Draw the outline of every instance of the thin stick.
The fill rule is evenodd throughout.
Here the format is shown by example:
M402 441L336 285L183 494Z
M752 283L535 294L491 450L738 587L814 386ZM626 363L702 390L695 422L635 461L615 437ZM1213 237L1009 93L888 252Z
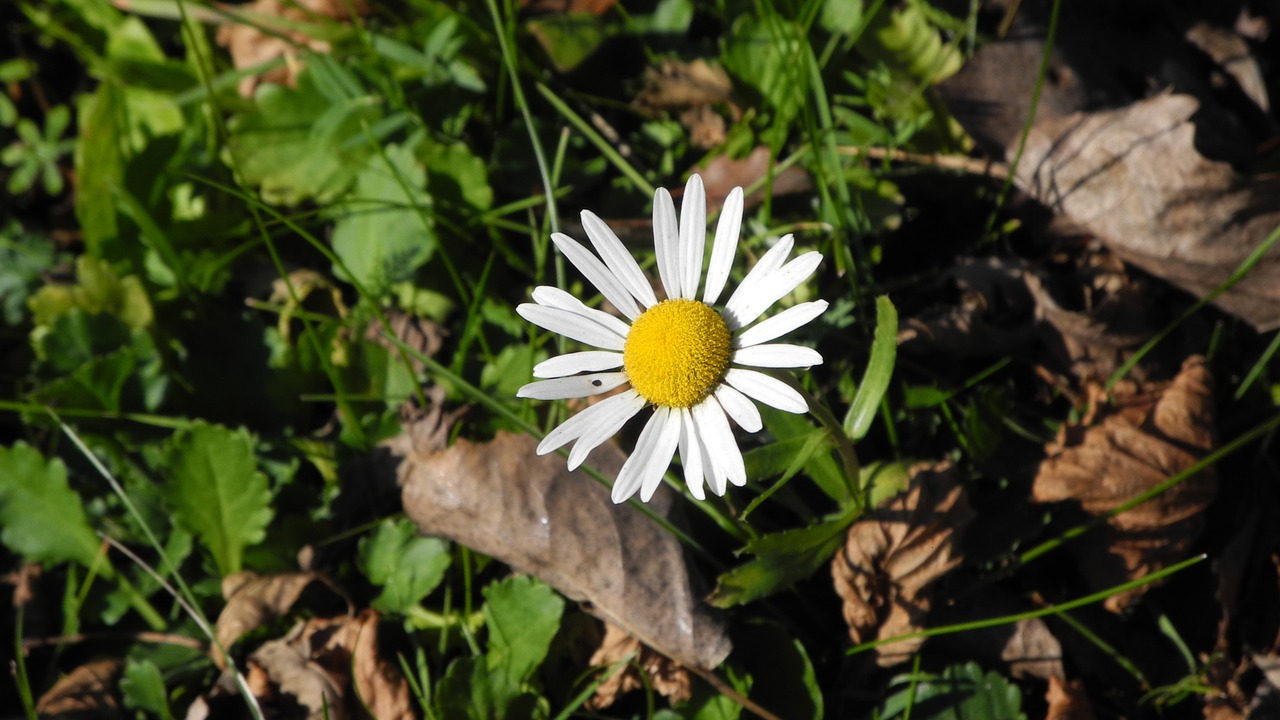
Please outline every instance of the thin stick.
M1003 180L1008 178L1009 169L1006 164L988 159L951 155L913 153L900 150L878 147L838 146L836 151L843 155L864 156L871 159L937 167L991 177Z
M32 638L23 638L22 645L24 654L32 649L53 645L61 645L102 640L113 641L136 641L179 646L207 652L207 646L200 640L185 636L168 633L143 631L139 632L121 632L81 633L57 636Z

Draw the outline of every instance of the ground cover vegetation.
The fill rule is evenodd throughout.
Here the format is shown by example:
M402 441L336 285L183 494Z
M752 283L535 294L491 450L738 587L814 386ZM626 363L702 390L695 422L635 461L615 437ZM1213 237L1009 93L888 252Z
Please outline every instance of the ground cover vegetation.
M0 7L0 562L12 597L0 629L5 717L569 718L1273 718L1280 676L1277 464L1280 188L1275 178L1280 14L1271 3L852 0L485 0L478 2L331 0L15 0ZM657 325L696 323L681 349L703 369L693 390L660 374L600 396L559 390L557 376L605 369L616 386L642 371L586 350L556 312L635 318L653 299L682 298L644 327L643 363L671 373ZM615 434L567 422L600 401L639 415ZM731 265L718 239L741 216ZM717 327L713 360L696 344ZM575 454L554 432L583 435ZM662 254L667 228L681 251Z

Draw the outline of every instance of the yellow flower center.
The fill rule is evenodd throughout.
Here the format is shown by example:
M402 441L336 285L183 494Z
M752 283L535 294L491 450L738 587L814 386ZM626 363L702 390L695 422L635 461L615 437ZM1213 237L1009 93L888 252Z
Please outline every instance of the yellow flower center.
M664 301L646 310L631 326L624 348L624 368L632 386L643 398L655 405L677 408L693 407L707 397L723 377L729 365L731 350L730 333L724 321L716 311L704 303L686 299L673 299Z

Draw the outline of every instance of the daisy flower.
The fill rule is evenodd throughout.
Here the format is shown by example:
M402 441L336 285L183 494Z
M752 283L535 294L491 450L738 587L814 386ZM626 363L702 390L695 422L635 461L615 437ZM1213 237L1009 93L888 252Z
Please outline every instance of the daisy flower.
M590 406L552 430L536 448L541 456L574 441L567 460L570 471L644 409L653 411L613 485L612 500L620 504L638 491L643 502L650 500L678 449L687 486L695 499L705 499L704 484L721 497L729 484L743 486L746 480L744 464L728 420L750 433L762 429L761 417L753 401L796 414L807 411L807 401L788 384L752 368L803 368L822 363L821 355L809 347L770 342L814 319L828 308L825 300L801 303L756 323L775 302L788 295L815 271L823 256L811 251L787 262L795 241L788 234L767 250L724 304L719 306L738 244L743 208L743 189L735 188L726 199L716 230L703 282L707 230L705 192L701 178L693 174L686 186L678 222L670 192L658 188L653 201L653 228L658 273L666 299L659 300L653 287L615 233L595 214L584 209L581 220L595 254L565 234L553 233L554 245L626 320L588 306L562 289L542 285L532 292L533 303L519 304L517 313L531 323L598 349L564 354L539 363L532 371L537 380L520 388L518 397L546 400L592 397L629 385L626 390Z

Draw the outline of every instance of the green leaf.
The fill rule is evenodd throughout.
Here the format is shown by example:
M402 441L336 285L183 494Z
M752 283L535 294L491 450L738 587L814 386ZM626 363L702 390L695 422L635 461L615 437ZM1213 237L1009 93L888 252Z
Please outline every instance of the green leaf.
M488 211L493 205L493 191L489 181L487 167L484 161L473 153L467 144L459 142L446 145L436 145L427 153L426 164L429 172L428 185L431 196L454 205L466 205L477 211Z
M349 187L372 150L364 140L363 124L376 122L378 113L369 98L343 93L342 83L327 83L321 88L310 67L298 75L296 89L268 83L257 86L254 109L232 119L229 124L228 162L239 171L245 183L259 187L265 201L293 206L309 198L323 204L331 201Z
M868 431L891 380L895 364L897 347L898 318L896 309L886 295L876 298L877 324L869 361L858 389L844 421L844 426L854 441L863 438Z
M894 685L904 685L915 679L915 687L907 687L886 698L877 710L876 716L884 720L908 716L917 720L1026 720L1020 706L1021 695L1017 687L994 671L986 673L974 662L947 667L940 675L925 674L895 678Z
M790 455L772 454L767 453L759 457L760 464L784 462L775 472L784 472L789 464L789 459L802 449L813 432L825 432L817 428L803 415L792 414L767 407L760 407L765 426ZM804 464L804 470L821 490L842 506L852 500L852 494L839 465L829 451L817 451Z
M164 720L169 720L173 717L168 701L165 685L159 669L151 660L136 661L130 658L126 664L123 676L120 682L120 688L124 704L129 709L145 711Z
M367 578L375 584L383 587L381 594L372 601L372 607L383 612L401 612L416 605L439 585L450 563L449 544L444 540L419 536L416 525L407 519L395 522L388 520L380 524L373 536L363 539L359 545L360 568Z
M97 558L101 542L88 523L80 498L68 485L65 465L59 460L46 460L38 450L20 442L11 448L0 448L0 541L14 552L30 561L53 565L73 561L87 567L92 566ZM110 566L104 564L99 571L111 577Z
M721 575L717 580L717 584L707 601L714 606L724 608L747 603L785 589L798 581L807 577L828 561L838 548L843 539L841 535L836 534L817 546L801 552L780 554L762 555Z
M605 39L604 27L600 18L594 14L582 12L572 12L545 15L529 20L526 26L531 35L536 39L557 71L567 73L578 67L596 51Z
M196 535L212 555L222 577L241 571L244 547L260 542L273 515L270 504L271 496L265 475L257 470L252 437L243 429L234 430L201 422L172 438L168 448L168 463L170 475L165 494L178 522Z
M372 157L356 178L351 198L340 207L341 215L334 228L333 249L344 265L335 267L335 275L360 283L365 292L377 297L388 291L393 284L407 279L430 258L436 243L434 228L430 220L430 197L425 193L426 173L408 148L392 145L386 147L385 157Z
M823 29L832 34L847 34L860 27L863 21L863 0L824 0L818 23Z
M802 105L807 83L800 61L801 35L799 27L775 14L765 18L743 15L734 24L731 32L723 44L721 55L725 69L737 79L735 86L753 90L776 112L775 125L783 126L798 113Z
M118 235L116 204L112 200L112 187L120 183L123 177L124 159L122 148L123 124L121 120L125 113L123 91L115 83L103 82L93 94L83 96L78 105L79 132L74 153L74 164L77 180L77 191L75 195L75 209L81 228L88 255L101 256L103 248Z
M488 649L485 666L488 670L496 718L504 716L509 705L521 695L523 686L545 658L552 639L558 630L564 607L564 600L548 586L530 577L522 575L485 587L484 619L488 633Z

